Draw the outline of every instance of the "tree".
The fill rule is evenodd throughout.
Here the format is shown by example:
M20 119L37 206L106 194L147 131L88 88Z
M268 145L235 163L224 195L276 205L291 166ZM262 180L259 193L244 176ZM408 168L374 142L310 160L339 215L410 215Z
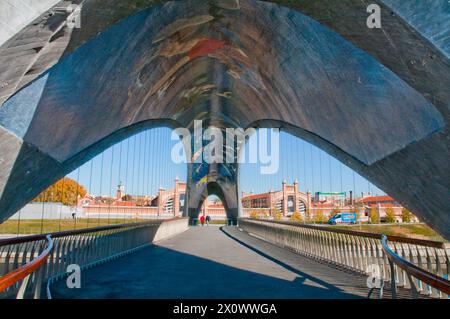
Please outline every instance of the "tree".
M353 210L357 213L358 220L360 223L362 219L363 221L364 213L365 213L361 206L356 204L353 206Z
M392 207L388 207L386 210L386 222L389 223L395 223L396 219L396 217L394 211Z
M300 213L296 211L296 212L293 213L291 217L291 220L297 222L301 223L302 221L303 223L303 217Z
M375 207L371 207L369 215L370 223L375 224L379 222L378 213L377 208Z
M122 198L121 197L122 201L132 201L133 199L133 197L132 196L127 194L128 195L124 195Z
M33 202L60 202L65 205L76 205L78 201L78 198L81 198L85 196L87 192L85 188L74 180L66 177L60 180L49 187L33 200Z
M326 219L322 211L321 210L317 210L315 213L314 221L317 223L325 223L326 221Z
M147 202L148 201L144 198L137 198L136 202L136 206L141 206L141 207L145 206L145 205Z
M311 218L310 214L310 210L308 207L305 212L305 222L310 222L311 219L310 216Z
M257 219L258 217L258 212L255 210L254 210L250 212L250 218Z
M102 202L108 205L112 205L114 203L114 199L110 198L103 198Z
M330 214L330 218L335 216L336 215L340 213L340 209L338 208L334 208Z
M407 223L411 222L412 216L412 214L408 209L404 208L403 207L401 215L402 221L402 222Z
M274 219L277 220L281 220L283 216L283 215L279 209L275 209L274 214Z

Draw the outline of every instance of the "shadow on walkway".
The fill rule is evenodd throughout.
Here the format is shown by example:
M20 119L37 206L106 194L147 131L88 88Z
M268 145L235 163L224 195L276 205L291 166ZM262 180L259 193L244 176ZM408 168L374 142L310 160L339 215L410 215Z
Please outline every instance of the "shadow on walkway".
M334 286L307 275L283 269L283 265L275 264L256 255L250 250L241 246L225 236L217 228L215 236L222 236L224 241L232 241L229 245L236 245L245 250L237 252L234 258L244 258L242 268L245 268L247 260L251 258L265 269L265 273L274 272L274 276L254 272L210 260L157 245L152 245L133 254L93 269L82 272L80 289L67 289L65 279L53 284L51 289L53 298L195 298L322 298L361 298L342 291ZM171 241L183 240L196 230L191 230Z
M235 236L224 230L224 228L220 226L220 230L228 237L234 240L243 246L253 251L263 257L300 276L304 278L303 280L308 279L332 291L339 291L339 289L333 285L330 284L324 281L319 278L312 276L295 268L280 260L273 257L259 249L253 246L246 243Z

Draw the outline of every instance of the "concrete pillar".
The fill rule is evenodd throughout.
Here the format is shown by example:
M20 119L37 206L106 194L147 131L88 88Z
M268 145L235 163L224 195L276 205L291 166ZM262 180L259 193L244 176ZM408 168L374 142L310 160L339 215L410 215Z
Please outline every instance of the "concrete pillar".
M208 210L209 202L208 197L206 197L203 205L203 212L202 210L203 216L209 215L208 214Z
M186 192L187 196L187 212L184 213L192 220L197 219L201 209L201 204L206 200L209 195L217 195L221 200L224 205L227 212L227 218L235 223L239 215L240 206L239 203L238 168L238 164L224 164L188 163L188 179ZM228 176L224 176L222 172L227 172ZM198 171L206 173L198 175Z

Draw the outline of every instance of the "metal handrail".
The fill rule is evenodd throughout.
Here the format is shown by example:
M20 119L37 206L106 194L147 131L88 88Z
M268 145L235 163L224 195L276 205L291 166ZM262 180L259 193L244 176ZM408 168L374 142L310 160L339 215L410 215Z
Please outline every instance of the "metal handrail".
M448 298L448 293L435 287L420 279L420 275L413 278L413 274L389 261L387 253L382 249L382 234L369 233L321 226L300 224L295 222L242 218L238 219L239 227L250 234L289 250L302 255L337 265L369 276L371 283L367 285L379 289L379 297L383 298L383 289L385 281L391 284L391 289L394 293L392 297L397 297L396 292L397 287L403 287L405 292L409 290L415 296L424 295L435 298ZM385 236L389 241L388 246L392 252L414 265L418 268L442 278L450 274L450 246L442 242L394 236Z
M376 239L382 240L382 234L379 234L366 232L351 230L332 228L328 226L321 226L305 224L301 224L297 222L285 221L281 221L260 219L244 218L239 218L239 220L243 220L268 222L276 224L286 225L298 227L315 230L319 230L333 233ZM419 239L390 235L385 235L388 239L390 241L401 243L418 245L436 248L445 249L445 243L437 241Z
M0 273L1 279L14 277L17 272L21 272L20 268L28 266L32 259L40 260L39 264L33 263L32 271L20 284L16 281L10 285L5 285L5 289L0 290L0 298L8 298L17 293L17 298L22 298L26 295L32 297L29 293L33 294L35 299L41 298L41 285L47 283L47 296L49 297L49 285L54 282L68 275L67 270L69 266L75 264L79 266L81 270L89 268L131 253L149 245L155 240L162 238L167 235L162 224L170 222L174 227L173 231L177 232L187 227L187 218L174 218L162 220L154 220L123 224L119 224L44 234L19 237L0 240ZM43 260L34 257L48 251L44 242L49 236L52 240L52 248L49 252L48 257Z
M50 235L46 235L46 247L39 256L26 264L16 269L1 277L0 278L0 292L4 291L17 283L22 280L24 280L19 290L18 297L23 297L23 293L25 292L26 286L28 282L26 279L43 265L45 264L53 249L54 242Z
M404 259L398 255L389 247L387 242L389 238L385 235L382 235L381 238L382 247L389 261L391 269L392 271L394 264L406 272L408 276L413 293L417 298L418 292L413 280L412 280L411 276L425 283L434 288L447 294L450 294L450 281L443 278L418 267L412 263ZM391 295L396 296L396 285L391 285L393 290ZM395 283L395 278L392 278L391 281ZM391 271L392 275L396 272Z

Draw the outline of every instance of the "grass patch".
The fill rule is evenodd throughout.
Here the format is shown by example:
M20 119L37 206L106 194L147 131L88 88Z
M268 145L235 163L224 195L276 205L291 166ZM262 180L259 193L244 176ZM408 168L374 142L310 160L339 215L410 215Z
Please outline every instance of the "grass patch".
M98 219L92 218L90 219L80 219L72 220L74 219L51 220L46 219L42 220L20 220L20 224L18 220L8 220L0 224L0 234L22 234L20 235L34 234L49 233L63 231L81 229L118 224L136 222L149 221L149 219L130 219L118 218L104 219Z
M370 224L354 225L343 225L329 226L338 228L343 229L381 234L405 237L419 239L432 240L442 242L446 242L446 240L432 229L426 225L422 223L416 223L414 224L391 224L383 225L378 224L374 225Z

